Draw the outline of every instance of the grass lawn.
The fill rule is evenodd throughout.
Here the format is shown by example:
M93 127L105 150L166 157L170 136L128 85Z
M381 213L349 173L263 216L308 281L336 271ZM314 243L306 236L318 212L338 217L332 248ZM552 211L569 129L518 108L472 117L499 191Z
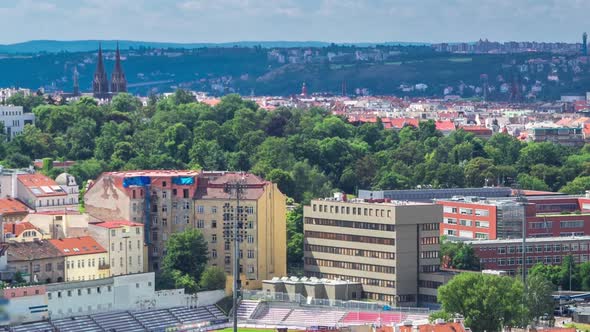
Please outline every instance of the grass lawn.
M564 325L567 327L574 327L582 331L590 331L590 325L586 324L576 323L571 323Z

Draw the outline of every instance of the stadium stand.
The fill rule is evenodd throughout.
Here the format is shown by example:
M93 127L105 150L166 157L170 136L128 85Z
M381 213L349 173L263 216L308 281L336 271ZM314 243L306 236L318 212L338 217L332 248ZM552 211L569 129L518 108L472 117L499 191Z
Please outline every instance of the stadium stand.
M168 328L184 325L209 321L210 322L218 322L228 319L216 306L207 306L205 307L192 308L186 307L177 307L166 309L152 309L132 312L128 311L111 312L80 316L33 323L10 327L6 327L0 331L13 332L102 332L106 331L127 332L164 331Z
M258 323L267 324L275 324L280 323L290 314L293 309L291 308L283 308L269 307L267 304L254 318Z
M400 313L392 313L370 312L350 312L343 318L342 322L346 324L353 324L357 323L362 324L379 322L383 324L399 323L404 319L404 315Z
M335 311L311 309L293 309L293 311L281 322L286 325L309 326L325 325L326 326L334 326L340 322L342 318L347 314L343 311Z
M259 301L247 300L246 300L241 301L241 302L237 312L238 318L240 320L245 320L250 319L252 314L256 309L259 304Z

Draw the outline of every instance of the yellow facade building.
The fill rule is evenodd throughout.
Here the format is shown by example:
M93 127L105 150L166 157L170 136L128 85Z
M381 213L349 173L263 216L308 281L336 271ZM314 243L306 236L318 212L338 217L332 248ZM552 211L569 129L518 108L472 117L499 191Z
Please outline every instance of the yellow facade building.
M89 236L84 237L57 239L50 240L48 241L64 255L64 279L66 282L71 281L79 281L99 279L103 278L110 277L110 269L108 261L108 252L95 240Z

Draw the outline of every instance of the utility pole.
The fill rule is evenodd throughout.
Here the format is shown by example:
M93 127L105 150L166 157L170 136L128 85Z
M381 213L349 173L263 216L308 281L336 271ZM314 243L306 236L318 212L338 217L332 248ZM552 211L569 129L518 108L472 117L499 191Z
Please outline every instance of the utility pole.
M225 221L232 225L232 230L230 233L229 226L231 225L224 225L224 234L227 239L232 239L234 242L234 247L233 286L233 332L237 332L238 328L237 309L240 285L239 256L239 244L242 240L239 230L243 226L242 224L240 206L240 199L246 187L246 185L243 177L238 180L231 183L230 182L226 183L224 188L225 192L229 194L231 199L233 195L235 195L236 201L236 205L235 214L230 212L229 217ZM231 204L229 210L231 212Z

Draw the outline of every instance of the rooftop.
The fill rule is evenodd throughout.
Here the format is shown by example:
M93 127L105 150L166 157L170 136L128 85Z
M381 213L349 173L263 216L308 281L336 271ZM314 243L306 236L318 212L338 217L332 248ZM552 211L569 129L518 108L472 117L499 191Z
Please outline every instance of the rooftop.
M534 243L557 242L584 241L590 241L590 236L573 236L569 237L549 237L527 238L525 243ZM489 240L485 240L465 241L465 243L479 245L509 244L522 244L522 238L517 238L515 239Z
M0 199L0 214L22 213L26 213L29 212L29 208L26 205L19 201L15 199L11 198L7 198L5 199Z
M67 195L59 185L52 179L44 175L39 173L33 174L21 174L17 175L18 180L33 193L36 197L59 196L65 196Z
M19 223L4 223L3 228L4 234L12 234L16 237L20 236L24 231L29 230L37 230L37 229L34 225L29 222L21 222Z
M12 242L8 243L8 249L7 253L8 261L18 261L36 259L43 259L59 257L64 255L59 249L52 245L49 241L43 240L27 242Z
M355 198L346 200L335 198L325 198L313 199L312 202L331 202L340 203L359 204L372 205L395 206L422 206L433 205L433 203L426 202L412 201L393 200L385 198L386 199L367 199Z
M105 221L97 223L95 223L89 224L94 226L101 227L109 229L113 229L125 227L132 227L136 226L143 227L143 224L139 223L137 223L125 220L114 220L112 221Z
M104 173L104 175L109 175L119 177L134 177L138 176L157 177L163 177L186 176L195 176L199 175L199 171L185 170L134 170L132 171L110 172Z
M93 238L89 236L85 236L83 237L72 238L58 239L53 239L48 241L59 250L64 256L68 256L81 255L103 253L108 252Z

